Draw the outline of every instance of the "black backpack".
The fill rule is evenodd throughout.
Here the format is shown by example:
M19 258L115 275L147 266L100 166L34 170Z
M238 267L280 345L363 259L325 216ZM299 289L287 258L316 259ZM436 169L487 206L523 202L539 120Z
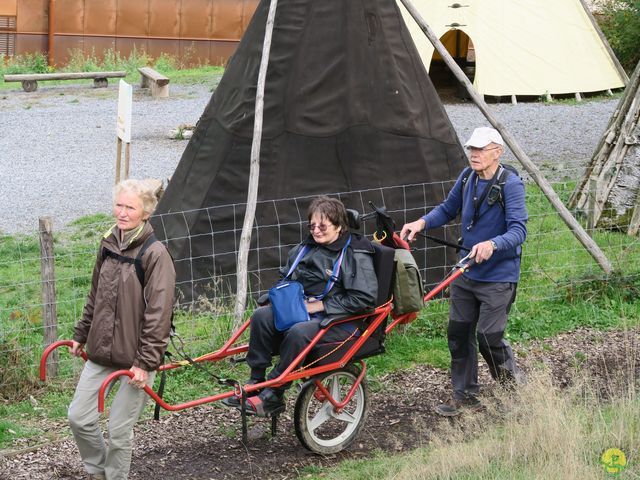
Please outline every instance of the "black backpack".
M500 164L496 181L491 184L490 190L486 197L489 207L496 203L500 204L503 210L505 209L505 201L503 193L504 186L510 174L514 174L519 177L521 176L516 168L507 164ZM463 202L467 182L473 172L472 167L467 167L463 173L462 182L462 204Z
M158 241L154 234L151 234L145 241L142 246L136 257L134 258L129 257L118 254L104 247L103 246L101 254L103 262L106 257L110 257L116 259L118 262L123 263L133 264L135 268L137 277L142 287L144 287L144 282L145 272L142 265L142 257L150 246L157 241Z

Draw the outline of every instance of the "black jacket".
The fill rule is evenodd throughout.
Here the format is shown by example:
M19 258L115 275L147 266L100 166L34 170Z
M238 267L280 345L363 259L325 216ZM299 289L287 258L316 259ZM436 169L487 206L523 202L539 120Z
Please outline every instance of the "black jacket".
M340 254L346 242L349 235L351 235L351 242L345 253L337 281L331 290L323 300L326 315L338 315L362 313L373 310L376 306L377 293L378 287L373 261L374 250L369 240L358 234L347 233L340 236L336 241L329 245L320 245L316 243L311 235L304 241L290 251L286 265L281 270L282 276L286 275L301 248L306 244L310 250L305 254L292 274L289 278L302 283L306 296L318 296L322 294L332 273L334 265Z

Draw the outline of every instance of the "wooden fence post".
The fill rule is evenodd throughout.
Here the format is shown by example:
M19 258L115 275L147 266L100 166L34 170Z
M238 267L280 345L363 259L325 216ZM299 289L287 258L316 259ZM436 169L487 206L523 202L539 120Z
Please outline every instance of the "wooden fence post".
M45 348L57 340L57 327L56 298L54 260L53 241L53 223L51 217L39 217L39 233L41 257L41 271L42 311L44 335L44 339L43 343ZM47 360L46 369L47 377L53 377L57 376L59 354L56 349L49 356Z
M597 188L598 184L597 177L593 176L589 178L589 195L588 200L587 223L587 231L593 231L596 227L597 222L596 215L596 206Z

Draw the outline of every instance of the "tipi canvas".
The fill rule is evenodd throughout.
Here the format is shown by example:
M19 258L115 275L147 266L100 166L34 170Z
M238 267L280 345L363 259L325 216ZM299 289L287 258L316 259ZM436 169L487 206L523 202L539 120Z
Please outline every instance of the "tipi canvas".
M453 180L466 164L464 151L422 64L395 0L280 0L276 14L266 83L257 212L249 262L253 293L269 287L286 257L286 251L307 234L305 211L312 195L339 192L347 207L365 210L369 199L388 208L398 223L406 221L405 214L417 217L442 200ZM231 290L235 285L236 256L247 194L256 87L269 0L262 0L219 85L204 112L161 201L154 222L158 236L167 239L177 267L180 284L195 289L215 283ZM443 248L437 248L420 259L423 268L447 263ZM437 278L443 274L443 269L426 277Z
M492 96L563 94L594 92L623 87L625 83L621 69L594 27L592 19L580 0L469 0L462 2L435 0L412 0L422 16L447 47L448 51L462 63L466 61L470 39L475 56L471 63L475 67L474 86L480 94ZM404 7L400 7L425 67L429 70L432 64L434 49Z

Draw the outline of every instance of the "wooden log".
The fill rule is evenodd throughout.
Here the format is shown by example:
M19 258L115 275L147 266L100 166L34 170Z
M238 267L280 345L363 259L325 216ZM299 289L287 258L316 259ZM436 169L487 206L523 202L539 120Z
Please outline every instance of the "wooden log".
M21 83L22 87L25 92L33 92L37 90L38 86L37 81L33 80L22 80Z
M117 185L120 181L121 172L122 154L122 141L118 136L117 138L117 150L115 170L115 184Z
M41 217L39 220L39 229L41 260L41 288L42 310L44 337L43 344L45 348L54 342L58 340L57 327L56 299L54 255L53 244L53 222L51 217ZM53 377L57 376L57 371L59 358L58 351L56 350L49 355L46 365L46 372L48 377Z
M598 221L597 227L601 229L605 229L617 231L625 231L630 234L633 234L634 228L634 219L637 215L638 194L640 190L640 148L630 147L626 154L616 181L604 201Z
M153 98L165 98L169 97L169 85L170 79L149 67L141 67L137 69L141 75L141 88L150 88L151 93Z
M129 179L130 161L130 143L126 141L125 146L125 152L124 173L124 180L125 180Z
M623 104L615 119L600 143L601 147L594 156L587 170L591 172L591 177L596 177L595 192L585 191L584 182L576 202L577 208L583 208L585 197L595 196L596 200L592 213L594 225L601 225L605 228L618 228L622 226L627 227L632 204L628 202L629 188L637 190L637 184L631 185L628 176L637 177L638 173L631 165L627 165L627 172L621 175L625 166L625 162L630 145L629 139L633 134L638 124L640 113L640 71L637 67L628 85ZM610 210L605 213L605 207ZM589 188L594 188L590 183Z
M271 43L278 0L271 0L265 30L261 61L258 75L254 119L254 127L250 163L250 174L248 188L247 203L239 246L236 273L237 278L236 299L234 311L234 328L238 327L243 321L245 313L248 282L247 273L248 257L257 202L260 165L260 153L263 121L264 95L267 67L268 67Z
M592 178L588 181L590 181L590 190L591 194L589 196L589 208L587 214L587 230L592 232L596 225L595 212L596 196L596 192L597 178Z
M141 87L143 88L148 85L148 81L150 80L156 83L160 86L164 86L170 84L170 79L153 69L149 67L141 67L137 69L141 75ZM146 82L143 86L142 82Z
M636 199L631 218L629 224L627 232L628 235L637 236L640 230L640 189L636 193Z
M61 80L82 79L111 78L121 78L126 77L126 71L110 71L106 72L63 72L43 74L10 74L4 75L4 82L10 82L35 81Z
M614 146L621 127L634 99L635 93L640 86L640 61L634 71L628 83L624 93L610 119L603 135L600 140L588 165L583 176L579 181L570 198L568 204L569 208L583 209L588 200L588 179L594 176L599 177L604 167L605 162Z
M536 166L521 148L513 136L493 115L486 104L444 46L431 28L425 21L410 0L400 0L409 12L459 81L465 86L471 97L493 127L497 129L518 160L540 188L564 222L578 240L590 254L601 268L608 274L612 273L613 268L611 263L604 253L567 209L551 186L544 177Z
M605 162L598 179L599 181L595 191L598 199L595 212L598 227L633 230L632 224L635 213L636 198L640 189L640 150L638 140L633 134L639 126L640 118L640 89L638 89L619 131L614 146Z

